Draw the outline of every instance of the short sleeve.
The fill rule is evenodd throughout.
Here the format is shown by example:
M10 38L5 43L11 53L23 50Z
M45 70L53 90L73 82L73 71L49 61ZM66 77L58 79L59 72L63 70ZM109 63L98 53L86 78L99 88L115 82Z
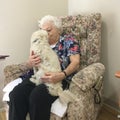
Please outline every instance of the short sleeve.
M73 55L76 54L80 54L80 47L79 43L75 38L74 36L70 35L66 35L64 40L66 41L64 42L66 47L68 48L66 48L67 50L67 56Z

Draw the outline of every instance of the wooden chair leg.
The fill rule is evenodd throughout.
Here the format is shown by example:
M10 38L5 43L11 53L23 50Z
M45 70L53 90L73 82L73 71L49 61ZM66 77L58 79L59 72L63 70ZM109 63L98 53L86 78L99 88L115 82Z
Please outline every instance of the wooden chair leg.
M0 120L7 120L6 110L4 109L0 109Z

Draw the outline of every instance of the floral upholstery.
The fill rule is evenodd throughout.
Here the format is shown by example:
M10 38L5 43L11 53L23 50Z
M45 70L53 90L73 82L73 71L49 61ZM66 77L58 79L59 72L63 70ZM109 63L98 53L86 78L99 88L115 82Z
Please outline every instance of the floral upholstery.
M77 73L73 78L69 90L77 96L79 100L72 103L69 103L68 107L67 112L63 118L58 117L58 116L51 113L51 119L49 120L96 120L98 114L102 104L103 86L103 81L102 77L103 77L105 69L104 65L100 62L100 58L101 38L101 14L100 13L96 13L92 14L86 15L66 16L63 16L58 19L62 19L62 24L63 30L62 34L73 34L79 42L80 44L81 55L80 53L81 58L80 69ZM10 65L6 66L4 70L5 78L5 84L17 78L21 75L29 70L29 68L27 68L25 64L13 64L15 65Z
M101 14L99 13L95 13L97 14L85 15L87 16L83 15L71 16L64 17L60 17L62 21L63 30L63 34L67 34L71 33L71 34L75 35L76 39L79 40L80 44L81 54L81 64L80 62L81 68L82 68L86 66L91 64L92 63L99 62L100 60L100 55L101 39Z

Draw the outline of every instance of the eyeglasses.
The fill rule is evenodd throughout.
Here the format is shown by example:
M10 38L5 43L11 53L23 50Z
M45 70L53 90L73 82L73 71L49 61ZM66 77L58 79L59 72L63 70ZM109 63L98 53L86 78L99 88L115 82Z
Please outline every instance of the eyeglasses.
M48 33L52 31L52 28L46 30Z
M52 31L52 28L44 29L40 28L40 30L44 30L48 32L48 33Z

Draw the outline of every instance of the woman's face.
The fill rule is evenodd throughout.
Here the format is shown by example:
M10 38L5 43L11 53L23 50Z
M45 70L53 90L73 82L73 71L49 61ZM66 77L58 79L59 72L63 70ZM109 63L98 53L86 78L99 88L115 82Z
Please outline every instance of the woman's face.
M56 43L59 39L60 35L60 30L59 32L58 28L55 27L52 22L47 22L41 26L41 29L46 30L48 33L49 44L51 45Z

